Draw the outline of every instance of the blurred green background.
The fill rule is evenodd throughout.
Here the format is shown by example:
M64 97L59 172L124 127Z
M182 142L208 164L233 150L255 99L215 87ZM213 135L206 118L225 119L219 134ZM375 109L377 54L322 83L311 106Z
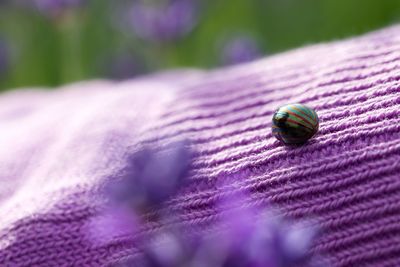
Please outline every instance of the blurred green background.
M79 80L103 77L114 78L118 76L112 68L119 59L124 78L165 69L186 67L211 68L223 65L221 58L224 43L233 36L246 35L254 39L261 54L266 55L317 42L334 40L358 34L396 23L400 17L400 1L392 0L209 0L202 0L197 9L198 14L196 27L181 38L166 42L156 42L138 38L134 31L129 29L119 13L131 1L105 0L88 0L84 5L49 14L44 14L32 5L21 3L17 1L0 1L0 41L4 43L7 59L0 76L0 90L28 86L54 86Z

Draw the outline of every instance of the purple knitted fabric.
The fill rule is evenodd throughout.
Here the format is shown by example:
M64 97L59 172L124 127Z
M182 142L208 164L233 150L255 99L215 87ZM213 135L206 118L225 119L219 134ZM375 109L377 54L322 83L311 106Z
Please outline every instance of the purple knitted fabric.
M118 238L107 244L90 244L85 237L88 223L98 211L99 201L93 201L92 196L106 179L124 167L127 157L139 149L141 144L163 146L183 138L190 138L195 156L190 178L194 183L168 203L168 207L181 215L181 224L208 226L218 214L211 204L221 194L217 186L221 182L231 186L233 191L248 189L252 192L248 205L258 206L268 202L292 219L311 218L320 223L324 233L312 250L327 256L334 266L400 266L400 26L395 26L366 36L339 42L311 46L242 65L213 71L191 71L160 75L119 83L104 81L82 82L53 91L37 90L14 91L0 96L0 266L106 266L139 253L132 243L136 236ZM278 106L296 101L315 108L320 118L320 132L304 146L291 148L281 144L270 134L271 116ZM165 225L149 222L139 234L161 231Z

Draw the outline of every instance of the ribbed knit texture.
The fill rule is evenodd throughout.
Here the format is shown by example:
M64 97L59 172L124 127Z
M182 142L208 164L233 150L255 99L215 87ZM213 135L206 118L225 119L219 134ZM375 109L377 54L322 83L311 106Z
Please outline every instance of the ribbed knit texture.
M195 156L191 178L193 183L167 205L180 213L182 224L207 226L217 215L212 203L221 196L220 182L232 186L229 190L251 190L249 205L271 204L292 219L311 218L321 223L323 233L313 250L326 255L334 266L400 266L400 26L395 26L366 36L328 44L315 45L243 65L212 71L190 71L158 75L120 83L104 81L82 82L53 91L37 90L15 91L0 96L0 266L105 266L138 253L132 243L133 237L122 238L106 244L92 245L85 238L88 222L98 212L101 201L91 199L102 182L124 166L126 158L143 144L163 146L175 140L190 138ZM270 134L271 118L275 109L281 105L296 102L315 108L320 118L320 132L304 146L291 148L281 144ZM145 226L142 233L159 231L164 225L153 223Z

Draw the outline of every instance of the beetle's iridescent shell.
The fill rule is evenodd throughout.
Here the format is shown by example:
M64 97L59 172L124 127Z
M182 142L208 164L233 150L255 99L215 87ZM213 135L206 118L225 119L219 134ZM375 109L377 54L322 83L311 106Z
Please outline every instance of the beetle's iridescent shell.
M300 144L305 142L315 135L319 128L319 120L316 112L312 109L304 105L300 104L289 104L279 108L275 113L272 120L272 134L279 140L280 140L286 144Z

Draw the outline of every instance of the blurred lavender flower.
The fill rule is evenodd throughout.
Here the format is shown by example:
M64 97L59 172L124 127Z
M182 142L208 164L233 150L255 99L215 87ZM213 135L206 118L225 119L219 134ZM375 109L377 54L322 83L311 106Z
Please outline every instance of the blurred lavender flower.
M173 267L293 267L297 266L310 267L315 267L310 250L318 233L313 225L305 223L291 223L285 220L276 212L249 205L248 200L251 195L243 193L233 193L229 185L216 186L222 190L221 196L215 207L219 219L213 226L213 230L208 233L192 227L165 230L138 242L141 246L142 257L123 262L120 266ZM181 142L171 145L161 151L152 149L144 149L134 154L129 158L127 166L118 180L112 180L106 187L106 191L111 200L111 204L104 214L93 222L90 229L99 242L109 241L116 237L129 236L133 235L142 222L138 216L153 207L159 206L176 193L178 189L182 186L190 164L191 156L187 148L187 142ZM155 217L156 220L166 219L163 217Z
M141 38L149 41L162 42L172 41L180 38L191 32L197 22L197 16L198 0L173 0L155 1L151 2L142 0L136 0L133 4L129 16L129 21L137 35Z
M245 201L236 197L228 199L221 207L221 219L217 225L218 233L210 235L193 234L194 230L188 232L194 235L182 234L189 231L174 231L157 236L150 246L144 249L145 253L144 259L146 267L262 267L293 267L297 266L310 267L315 267L315 261L310 253L310 249L314 242L318 232L315 227L310 224L304 223L293 224L286 221L275 212L269 211L264 211L260 219L256 220L257 209L246 206L240 208ZM234 200L236 198L239 202L226 205L226 202Z
M108 195L115 204L131 207L136 211L142 211L161 204L177 192L177 191L184 183L188 173L191 159L187 141L182 141L170 145L161 151L153 149L144 149L132 155L128 160L128 166L123 170L122 178L118 181L112 181L107 188Z
M176 193L180 187L184 185L188 173L191 160L191 155L188 149L188 141L183 141L177 143L171 144L161 151L156 149L144 149L132 155L128 160L127 165L121 176L110 180L105 189L105 193L110 200L109 204L100 216L96 217L89 225L89 238L97 242L107 242L112 239L119 236L125 236L133 234L139 226L140 222L139 216L154 207L160 205Z
M222 198L219 203L217 209L222 216L218 226L222 231L204 242L201 255L205 255L201 261L205 261L203 266L226 267L292 267L302 265L303 267L310 266L310 258L309 251L315 240L317 235L317 229L309 224L303 223L296 224L286 221L280 216L278 212L271 209L262 209L248 205L247 200L251 195L244 193L231 193L227 192L226 197ZM261 218L257 219L256 218L261 214Z
M305 222L295 223L290 223L285 221L276 214L269 212L267 212L255 228L253 234L252 238L249 243L250 253L250 261L259 264L258 266L274 266L278 267L305 266L311 266L314 264L310 254L310 250L316 239L318 233L318 229L310 224Z
M104 65L104 72L107 77L112 79L119 80L123 80L127 79L132 78L145 72L145 68L143 62L144 61L137 59L139 58L134 57L128 53L119 53L109 60L108 60L106 64L101 64Z
M231 40L223 46L222 57L222 62L227 65L237 64L250 61L255 59L261 56L261 52L259 47L257 43L254 39L247 36L240 36Z
M151 245L144 249L144 262L143 266L150 267L269 267L293 267L297 266L310 267L317 266L309 251L315 240L317 231L312 227L305 224L290 224L282 219L275 213L269 213L264 219L254 222L254 218L249 218L237 221L221 222L222 231L211 236L205 236L196 235L190 236L182 231L172 231L156 236ZM328 266L324 264L319 266Z
M0 6L4 6L9 4L10 1L8 0L0 0Z
M174 231L165 232L158 235L144 251L144 256L143 263L145 267L194 267L194 260L201 241L200 236L196 235L188 236L175 229Z
M9 66L9 53L8 48L5 42L0 39L0 76L4 74L7 70Z
M78 7L82 5L85 1L86 0L34 0L35 5L42 13L47 14L51 16L56 16L64 12L64 11L69 9Z

